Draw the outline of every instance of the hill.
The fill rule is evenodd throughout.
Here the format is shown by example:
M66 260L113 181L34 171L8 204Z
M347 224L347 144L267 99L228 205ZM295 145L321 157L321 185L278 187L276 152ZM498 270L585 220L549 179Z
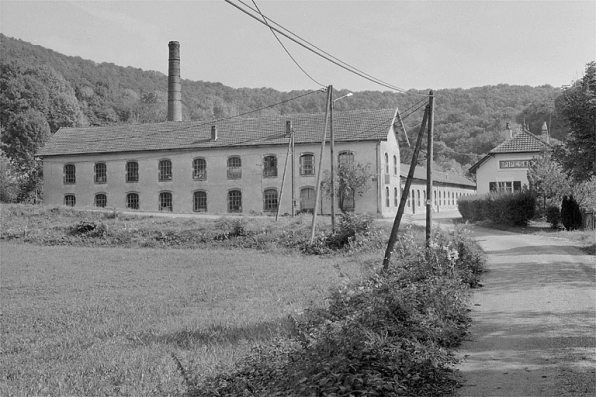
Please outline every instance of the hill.
M37 112L27 115L43 125L41 118L47 119L47 132L39 135L38 139L45 139L59 127L70 125L95 126L128 123L141 123L165 121L167 108L167 76L161 73L107 63L98 63L78 57L67 56L52 50L0 34L0 43L2 55L1 97L2 103L3 140L4 145L11 145L7 138L17 116L35 108ZM464 175L466 167L474 163L478 157L502 141L502 132L507 122L526 123L531 131L539 133L544 120L551 123L553 137L564 140L566 133L565 127L556 116L553 105L561 90L547 85L539 87L501 85L466 89L435 89L436 101L435 129L437 136L436 159L438 169ZM323 112L325 104L325 95L305 95L308 91L280 92L270 88L232 88L218 82L191 81L182 79L183 119L188 120L208 120L237 115L256 109L265 108L254 115ZM421 120L422 110L411 113L426 100L424 96L429 90L412 90L407 93L368 91L357 92L350 99L337 102L336 110L393 108L399 106L409 133L412 139ZM49 93L33 101L41 86ZM28 90L32 93L28 97L22 94ZM267 106L282 103L272 107Z

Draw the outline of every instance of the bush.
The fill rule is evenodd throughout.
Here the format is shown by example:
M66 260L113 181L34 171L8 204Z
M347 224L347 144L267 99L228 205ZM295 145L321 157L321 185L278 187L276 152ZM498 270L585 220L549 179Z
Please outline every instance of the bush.
M549 206L546 210L546 219L552 229L559 229L561 226L561 212L558 206Z
M570 197L564 196L562 203L561 210L561 221L566 230L576 230L581 228L582 224L582 216L580 208L572 194Z
M479 196L471 196L463 197L458 200L458 209L464 221L476 222L477 221L488 221L507 225L518 226L526 226L535 215L536 200L533 194L527 191L512 193L491 193L487 195Z
M204 379L191 390L189 394L199 396L333 396L348 395L385 396L444 395L453 393L457 383L450 367L456 360L449 350L461 342L470 320L467 314L468 285L472 282L468 275L481 273L483 258L476 244L462 230L446 234L439 232L433 236L433 245L429 248L417 243L411 233L407 232L399 238L390 270L375 272L365 280L345 285L331 294L326 308L308 311L304 317L294 321L295 325L293 336L287 339L279 339L270 345L258 347L231 372Z

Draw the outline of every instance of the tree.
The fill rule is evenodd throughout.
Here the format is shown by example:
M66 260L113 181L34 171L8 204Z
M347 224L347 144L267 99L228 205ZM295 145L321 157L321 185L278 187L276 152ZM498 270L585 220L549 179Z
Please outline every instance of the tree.
M371 165L369 164L364 165L360 163L355 163L350 161L346 161L339 164L336 169L335 186L335 195L338 201L338 205L343 214L353 209L349 203L355 202L355 195L362 197L366 191L370 189L373 173L370 171ZM325 171L324 178L322 182L322 188L323 192L326 197L331 197L331 179L329 171Z
M553 160L551 152L545 150L539 158L534 159L528 168L527 174L530 190L536 194L538 200L542 202L544 211L551 204L556 203L557 207L563 197L571 192L571 184L567 177L564 173L560 164Z
M5 203L15 202L18 194L18 180L13 162L6 156L3 150L0 150L0 202Z
M561 207L561 221L564 226L568 230L575 230L581 228L582 222L582 216L579 205L574 198L572 194L570 197L564 196Z
M557 101L559 111L567 120L569 127L569 134L566 144L555 147L554 156L561 164L565 172L576 181L584 181L596 176L596 132L596 62L589 62L586 67L584 78L575 82L568 88L564 92L561 99Z

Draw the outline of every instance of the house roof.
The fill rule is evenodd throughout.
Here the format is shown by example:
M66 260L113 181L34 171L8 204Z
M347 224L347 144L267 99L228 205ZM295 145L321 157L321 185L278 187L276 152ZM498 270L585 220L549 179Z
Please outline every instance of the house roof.
M296 144L320 142L322 137L325 113L317 114L302 114L253 118L234 117L212 121L189 121L78 128L62 128L55 133L37 155L44 156L107 153L137 151L150 151L180 149L196 149L287 144L286 121L291 120ZM385 140L394 121L396 110L385 109L383 110L366 110L334 112L333 122L334 138L336 142ZM211 140L211 127L216 125L218 138L215 142Z
M447 173L435 171L433 169L433 184L443 184L458 185L462 186L476 187L476 183L464 177ZM414 179L422 180L426 181L427 177L427 168L425 167L417 166L414 171ZM409 172L410 165L406 164L400 164L400 173L401 177L406 178Z
M535 153L543 151L551 147L551 144L544 141L539 137L526 130L522 129L512 137L499 145L490 151L470 168L470 172L473 173L487 160L495 154L518 153Z

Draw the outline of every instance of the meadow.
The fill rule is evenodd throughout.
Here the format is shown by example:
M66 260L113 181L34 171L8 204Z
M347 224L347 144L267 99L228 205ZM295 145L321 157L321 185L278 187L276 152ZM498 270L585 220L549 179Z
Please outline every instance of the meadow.
M307 307L323 306L330 287L341 285L348 278L357 279L363 274L361 264L346 259L281 255L242 250L142 249L39 246L2 242L1 325L0 394L4 396L71 395L124 395L135 396L184 394L186 387L179 366L194 377L210 376L230 368L255 345L290 332L292 325L289 316L297 316Z

